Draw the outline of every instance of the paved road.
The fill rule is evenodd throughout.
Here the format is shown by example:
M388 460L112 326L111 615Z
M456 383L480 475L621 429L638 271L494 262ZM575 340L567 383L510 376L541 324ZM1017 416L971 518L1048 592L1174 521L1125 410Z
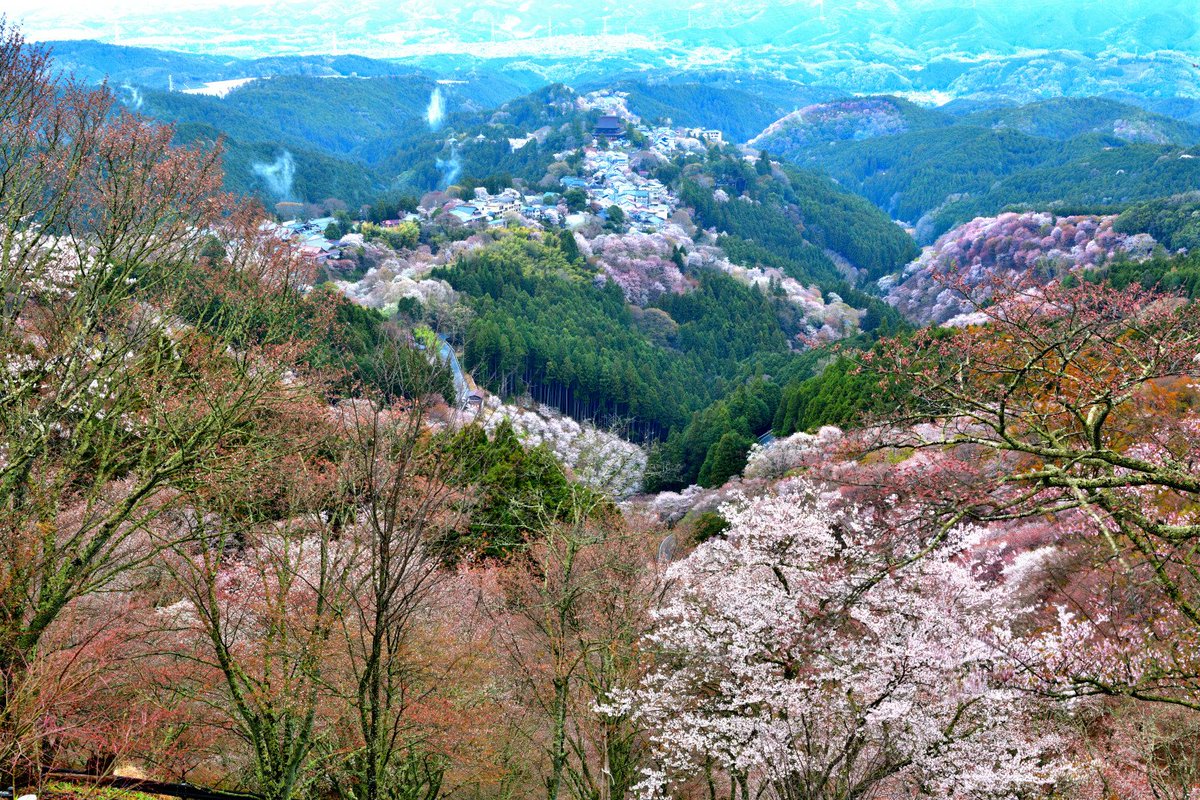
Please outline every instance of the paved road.
M660 544L657 554L657 560L660 565L664 566L675 560L676 554L678 548L675 534L671 532Z
M441 345L439 353L442 360L449 363L452 371L456 397L457 406L464 406L467 400L468 390L467 382L459 361L453 349L448 342L442 335L438 334L437 338Z

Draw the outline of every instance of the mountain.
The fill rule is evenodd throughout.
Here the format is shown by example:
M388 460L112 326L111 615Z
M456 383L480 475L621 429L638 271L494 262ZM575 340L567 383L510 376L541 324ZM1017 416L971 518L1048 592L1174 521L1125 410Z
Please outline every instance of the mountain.
M644 5L605 0L583 5L531 0L518 6L497 0L430 7L426 2L369 0L351 10L316 0L244 0L228 11L190 2L170 9L126 9L115 28L105 7L75 9L68 17L54 8L17 0L27 6L12 13L34 37L55 41L63 62L77 66L83 74L163 88L170 77L185 84L280 74L381 76L392 73L392 63L448 76L480 69L525 91L550 82L581 83L631 75L705 73L724 69L807 86L832 87L846 94L893 94L930 101L1003 99L1017 104L1063 96L1109 96L1152 103L1166 98L1200 99L1200 36L1192 0L1099 1L1048 5L1030 0L975 0L968 9L960 0L864 0L854 3L752 0L732 6L712 0L670 0ZM166 58L144 51L121 54L78 39L181 51ZM822 98L787 103L754 90L747 92L789 112Z
M795 159L801 152L819 145L842 141L856 141L948 125L951 121L946 115L894 97L862 97L810 105L789 114L773 122L748 143L753 146Z
M1165 49L1194 53L1200 44L1194 6L1187 0L1146 0L1136 4L1111 0L1049 6L1032 0L977 0L968 8L956 0L864 1L855 4L756 0L731 5L710 0L663 0L650 6L602 0L584 5L529 2L517 6L498 0L430 7L414 0L368 0L350 10L321 1L270 3L251 0L228 10L190 2L170 8L128 8L116 30L103 8L79 8L67 17L54 8L25 3L15 16L36 36L71 34L69 38L118 37L126 43L235 54L276 55L307 53L334 47L373 56L471 52L489 56L511 51L548 54L558 39L576 37L602 46L615 37L636 37L644 49L665 54L710 48L739 54L761 47L806 47L817 53L830 43L882 53L890 51L928 58L950 54L1015 53L1061 49L1092 53L1117 50L1139 55Z
M1200 184L1200 147L1185 148L1171 145L1132 144L1116 145L1111 142L1097 149L1082 153L1061 163L1049 163L1012 173L976 195L955 200L932 214L932 231L939 232L974 217L1007 209L1037 210L1050 209L1064 214L1069 210L1121 210L1136 202L1187 192ZM1094 142L1086 136L1065 144Z
M404 74L366 78L343 78L284 75L241 83L219 96L117 86L117 96L131 109L175 126L179 141L223 141L227 184L231 190L262 195L265 199L316 202L333 196L356 206L388 191L418 195L444 185L452 163L457 174L480 180L504 173L539 182L557 149L579 144L571 137L591 128L592 115L575 110L575 92L560 85L544 87L524 96L508 98L509 88L488 95L483 75L467 80L438 79L417 70ZM516 151L508 139L527 137L536 130L538 136Z
M841 184L863 195L893 216L916 226L920 240L928 242L954 225L1011 208L1038 210L1078 207L1126 207L1129 203L1189 191L1200 177L1194 158L1200 127L1152 113L1136 106L1098 98L1071 98L955 113L922 108L893 97L863 97L812 106L779 119L751 141L752 145L800 165L825 171Z
M337 156L350 156L374 139L395 136L405 128L418 124L425 129L425 113L437 83L421 72L395 77L330 79L299 76L283 76L249 82L223 98L163 92L146 92L140 111L172 123L211 123L237 139L273 141L285 146L306 146Z
M56 66L87 83L107 82L118 87L217 94L224 92L210 84L287 76L303 76L315 78L374 78L422 76L429 81L440 77L460 98L492 107L542 85L546 82L539 74L515 70L484 74L471 70L436 75L405 61L371 58L359 55L284 55L255 58L216 56L153 48L116 45L92 40L64 40L50 43Z
M1200 127L1160 114L1153 113L1132 105L1098 97L1082 98L1063 97L1012 107L1001 107L967 115L962 122L999 129L1012 129L1031 135L1064 140L1091 133L1114 136L1124 141L1188 145L1200 144Z

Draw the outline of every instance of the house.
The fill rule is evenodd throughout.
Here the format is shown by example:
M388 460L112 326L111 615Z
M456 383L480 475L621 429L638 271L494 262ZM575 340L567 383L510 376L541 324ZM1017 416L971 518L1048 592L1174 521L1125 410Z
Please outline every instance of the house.
M723 141L723 134L719 130L696 128L687 130L688 137L698 139L708 144L715 144L720 145Z
M336 260L340 258L340 251L331 245L324 247L310 243L306 243L301 245L299 249L301 255L314 261L318 264L323 264L331 260Z
M286 241L294 235L294 231L285 225L275 223L271 221L265 221L260 225L259 229L265 233L273 236L278 239Z
M461 222L465 224L477 221L483 219L483 215L477 207L470 205L459 205L449 210L448 213L456 218Z

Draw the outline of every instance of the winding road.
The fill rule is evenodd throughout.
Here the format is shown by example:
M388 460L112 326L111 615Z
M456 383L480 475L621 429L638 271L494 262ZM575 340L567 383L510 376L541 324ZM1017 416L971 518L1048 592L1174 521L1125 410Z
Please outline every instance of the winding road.
M453 348L442 335L438 333L437 338L440 343L439 355L442 360L449 363L452 371L456 397L456 403L461 409L466 403L469 390L467 382L459 361Z

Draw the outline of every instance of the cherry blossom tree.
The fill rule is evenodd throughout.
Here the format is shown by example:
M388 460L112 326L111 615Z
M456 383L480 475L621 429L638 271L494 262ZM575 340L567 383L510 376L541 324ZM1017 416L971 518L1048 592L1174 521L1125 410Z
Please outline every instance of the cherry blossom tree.
M575 478L585 484L620 499L641 491L647 456L645 450L610 431L606 431L586 423L580 423L547 406L539 406L535 409L526 409L519 406L501 404L493 395L485 403L480 413L484 429L491 434L506 419L527 447L546 445L563 465L570 469Z
M751 446L743 474L748 479L759 478L776 479L784 477L792 471L809 464L814 456L814 452L835 442L841 437L842 433L838 428L831 426L822 426L816 434L798 432L788 437L775 440L766 445L756 443Z
M1123 290L1086 283L1073 289L1055 285L1034 289L1008 287L994 304L976 306L983 323L953 333L922 331L907 342L890 342L865 360L908 399L904 407L873 433L875 446L912 449L928 485L926 517L1001 522L1042 518L1056 524L1070 580L1046 581L1041 599L1051 612L1044 654L1024 650L1029 671L1050 681L1056 694L1103 693L1200 707L1195 641L1200 631L1200 611L1195 598L1200 579L1193 553L1200 534L1196 501L1200 494L1200 427L1194 385L1200 374L1200 305L1133 287Z
M1053 756L1061 741L1027 698L1001 681L1008 665L984 639L992 620L1008 606L1005 590L979 582L962 554L972 543L972 531L957 531L952 544L902 569L892 569L914 545L851 508L838 509L806 482L788 482L779 494L722 511L731 523L725 537L708 540L667 572L675 588L649 641L659 660L639 686L611 705L611 711L630 711L649 726L657 764L641 784L645 797L666 794L698 781L710 796L804 799L915 796L993 797L1038 796L1066 775Z
M996 285L996 278L1028 277L1041 283L1075 270L1101 266L1119 254L1138 260L1148 258L1156 243L1148 234L1126 235L1112 230L1116 216L1093 217L1085 216L1056 217L1048 212L1006 213L993 217L979 217L944 234L915 261L908 265L897 283L891 277L880 284L888 289L888 300L908 318L919 323L956 323L960 315L972 313L976 301L989 296ZM972 296L965 296L951 283L971 288Z

